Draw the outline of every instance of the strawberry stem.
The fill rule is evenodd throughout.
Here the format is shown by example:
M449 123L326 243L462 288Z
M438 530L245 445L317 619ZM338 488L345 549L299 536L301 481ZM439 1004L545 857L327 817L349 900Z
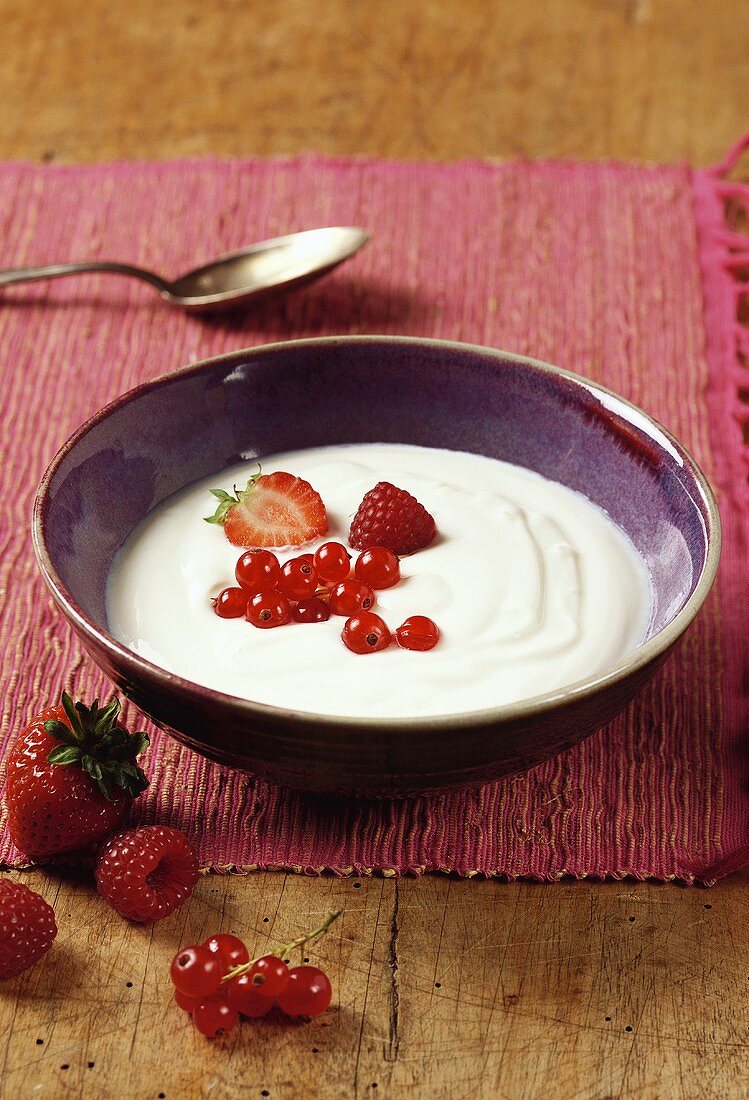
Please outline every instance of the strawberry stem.
M281 945L276 953L283 961L288 962L291 955L297 947L302 947L316 938L326 933L332 924L343 912L342 908L329 914L319 927L298 937L286 944ZM222 977L222 983L240 977L249 972L261 955L245 963L232 968Z
M249 493L262 474L262 466L258 462L258 471L250 477L244 490L238 490L237 486L233 485L234 496L222 489L211 489L210 492L219 502L213 515L204 517L206 523L222 525L226 522L227 515L232 509L243 501L245 495Z
M79 701L74 703L68 694L62 693L62 707L67 723L55 717L44 722L45 731L59 743L50 750L47 757L49 763L61 766L78 766L90 776L105 799L112 802L123 793L136 798L148 785L148 780L136 759L148 744L148 736L142 732L131 733L118 723L121 702L115 697L105 708L100 708L97 698L90 707Z

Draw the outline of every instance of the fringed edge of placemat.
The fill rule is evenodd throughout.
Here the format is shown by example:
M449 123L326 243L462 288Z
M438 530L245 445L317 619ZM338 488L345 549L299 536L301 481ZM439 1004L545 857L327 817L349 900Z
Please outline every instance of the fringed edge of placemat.
M417 865L402 869L357 865L344 866L310 865L273 862L245 864L222 864L211 862L199 868L200 875L245 876L260 872L280 872L312 877L332 876L338 878L380 878L387 879L418 878L431 873L440 874L458 879L503 882L507 883L524 882L543 884L570 882L646 882L675 883L687 886L712 886L720 878L739 867L715 874L716 868L709 868L709 878L687 872L667 875L643 873L631 870L615 870L599 873L575 872L564 869L544 875L530 872L517 873L506 871L459 870L453 867ZM38 864L26 860L0 864L0 873L10 873L41 871L93 869L91 861L71 858ZM749 851L745 862L749 862Z
M200 873L206 875L210 874L243 876L266 871L284 872L316 877L329 874L339 878L363 877L368 878L415 878L434 873L461 879L508 882L553 883L578 881L601 882L611 881L662 882L674 882L686 885L712 886L717 879L704 880L696 874L685 873L664 875L643 873L630 870L605 871L601 873L575 872L564 869L544 875L530 872L517 873L506 871L459 870L453 867L437 865L432 866L420 865L401 870L357 865L343 867L269 863L257 863L246 865L212 863L200 868Z

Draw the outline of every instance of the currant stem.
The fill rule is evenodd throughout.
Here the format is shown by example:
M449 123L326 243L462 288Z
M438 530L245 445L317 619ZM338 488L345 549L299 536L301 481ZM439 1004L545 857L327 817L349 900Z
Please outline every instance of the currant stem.
M342 908L329 914L320 926L314 930L298 937L286 944L280 946L278 956L284 961L288 961L291 954L297 947L301 947L316 938L326 933L331 925L343 912ZM263 956L259 956L243 964L233 967L221 979L222 984L247 973L251 970L258 958Z
M344 909L338 909L330 914L318 928L311 932L298 937L287 944L282 946L282 952L280 957L283 961L287 961L295 948L302 946L321 935L326 933L331 925L342 913Z

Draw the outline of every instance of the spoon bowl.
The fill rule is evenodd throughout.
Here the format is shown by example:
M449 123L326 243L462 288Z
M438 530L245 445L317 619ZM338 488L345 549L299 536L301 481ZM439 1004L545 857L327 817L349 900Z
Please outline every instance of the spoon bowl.
M190 312L212 312L235 308L252 299L258 299L287 291L320 277L360 250L369 239L369 234L360 228L335 226L303 231L263 241L217 258L170 281L153 272L133 265L107 261L73 263L0 271L0 288L18 283L92 272L118 274L137 278L155 287L163 299Z
M250 298L263 297L307 283L328 272L360 249L370 238L365 231L352 227L325 227L296 233L268 240L222 256L211 262L185 274L167 285L162 294L164 298L189 310L200 311L230 308Z

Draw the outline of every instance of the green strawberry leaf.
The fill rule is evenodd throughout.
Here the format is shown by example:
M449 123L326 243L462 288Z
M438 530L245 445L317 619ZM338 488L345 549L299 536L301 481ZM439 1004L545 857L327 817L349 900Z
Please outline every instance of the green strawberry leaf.
M109 759L120 762L130 760L138 756L148 743L147 735L129 735L124 729L116 728L102 744L102 749Z
M119 716L121 708L119 700L115 697L108 706L103 709L100 713L98 721L98 726L104 734L111 732L115 727L116 720Z
M221 525L225 523L229 511L237 505L241 503L244 497L253 487L262 474L262 467L258 462L258 471L250 477L244 490L240 491L233 485L234 496L222 489L211 489L210 492L219 502L213 515L205 517L205 522Z
M64 691L62 694L62 705L70 724L70 728L74 737L76 738L77 743L81 743L84 737L84 733L78 710L70 697Z
M132 757L137 758L147 748L150 742L148 735L142 732L137 732L129 735L131 751Z
M100 778L95 781L100 792L105 799L110 802L115 801L106 782L105 782L103 778Z
M206 522L213 524L224 525L229 511L239 503L239 498L230 495L223 490L209 490L219 501L215 511L211 516L204 517Z
M53 764L60 765L68 765L80 762L82 755L81 748L64 745L62 745L51 750L48 756L48 761Z
M78 746L80 742L66 724L56 719L51 719L44 722L44 729L52 736L65 744L73 746Z
M48 761L55 765L77 765L94 781L104 798L112 802L124 792L136 798L148 785L148 778L135 761L150 741L143 731L131 732L116 724L121 708L119 700L115 698L104 708L99 707L98 699L88 706L80 702L75 703L63 692L62 704L70 726L56 718L44 722L44 729L59 742L48 754Z
M102 767L91 755L85 754L80 757L80 762L82 769L88 773L93 779L98 780L102 778L103 774Z

